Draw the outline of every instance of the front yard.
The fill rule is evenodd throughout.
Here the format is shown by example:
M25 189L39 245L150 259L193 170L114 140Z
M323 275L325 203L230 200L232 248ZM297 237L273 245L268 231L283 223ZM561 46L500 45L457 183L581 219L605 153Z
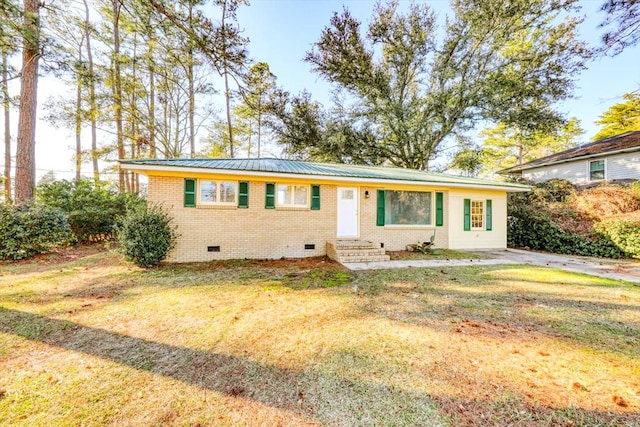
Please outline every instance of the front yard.
M128 265L113 253L92 251L40 259L38 263L0 264L0 425L39 426L98 425L286 426L317 425L356 426L514 425L527 426L640 425L640 286L540 268L517 266L387 270L351 274L327 260L252 262L242 261L164 267L147 272Z

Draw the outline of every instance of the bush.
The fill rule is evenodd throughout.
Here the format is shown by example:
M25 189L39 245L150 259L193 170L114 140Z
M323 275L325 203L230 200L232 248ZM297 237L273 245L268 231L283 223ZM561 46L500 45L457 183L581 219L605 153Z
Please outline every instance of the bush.
M157 265L166 258L169 251L174 247L177 236L174 229L171 225L172 219L169 214L159 206L144 207L132 210L124 217L118 229L118 237L122 251L126 257L140 267L149 268Z
M69 224L74 240L79 242L100 241L111 239L115 236L117 221L130 209L140 205L143 201L135 195L120 193L104 184L94 184L93 180L82 179L71 181L66 180L47 182L38 186L37 193L39 200L47 206L59 208L67 214Z
M509 196L507 234L507 243L509 247L516 247L547 251L552 253L619 258L625 256L625 251L617 247L609 236L593 230L591 221L585 218L581 222L579 213L570 209L567 203L558 202L558 198L568 197L570 193L552 195L549 189L542 185L530 193L513 194ZM564 226L572 229L563 228Z
M545 194L545 200L552 202L559 202L563 203L568 201L572 196L576 194L576 187L569 181L565 179L553 179L537 185L536 190L542 190Z
M508 246L538 250L561 254L604 257L613 258L620 258L625 256L625 251L621 250L608 236L598 233L587 236L568 232L560 228L548 219L544 217L535 215L527 215L525 216L509 216L507 233L508 237Z
M587 189L575 196L573 204L576 210L586 216L598 221L603 219L621 214L637 211L640 207L640 202L631 189L615 185L608 185Z
M69 227L64 213L60 209L34 204L25 204L20 206L0 205L0 259L19 260L49 251L51 247L67 240L69 236Z
M636 214L617 217L608 218L595 225L596 230L607 236L619 248L631 256L638 258L640 257L640 215Z

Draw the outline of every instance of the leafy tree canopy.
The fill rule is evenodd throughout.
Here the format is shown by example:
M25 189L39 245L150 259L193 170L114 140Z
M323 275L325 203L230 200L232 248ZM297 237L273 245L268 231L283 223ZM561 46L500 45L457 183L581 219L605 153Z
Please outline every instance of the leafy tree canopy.
M602 37L605 51L611 52L615 55L621 52L627 47L633 46L640 42L640 0L606 0L600 8L606 13L606 17L600 26L608 30Z
M624 101L611 106L607 111L600 115L598 120L595 123L602 126L601 130L593 138L594 141L632 131L636 131L640 130L640 93L629 93L623 95Z
M552 130L536 131L528 131L524 129L500 123L493 127L483 130L480 135L483 139L482 147L465 147L457 153L450 164L450 168L455 168L472 176L480 174L484 176L490 176L499 170L530 161L572 148L578 145L578 137L584 133L576 118L572 118L564 125Z
M358 146L337 146L326 138L323 145L315 144L315 151L347 161L377 164L384 160L398 166L426 169L447 138L467 131L479 120L495 121L529 130L555 128L564 118L552 108L554 102L570 97L575 73L584 67L584 61L590 54L584 44L576 39L576 30L579 20L570 15L575 9L575 0L509 0L453 0L454 17L448 17L443 29L438 27L434 13L427 5L411 4L407 13L400 13L397 2L376 5L374 15L365 32L361 31L361 24L347 9L335 14L306 58L316 72L348 95L351 108L343 107L347 117L343 117L353 133L372 135L374 138L358 138L350 142ZM360 153L358 160L350 156L354 151ZM444 34L443 40L437 40L440 33Z

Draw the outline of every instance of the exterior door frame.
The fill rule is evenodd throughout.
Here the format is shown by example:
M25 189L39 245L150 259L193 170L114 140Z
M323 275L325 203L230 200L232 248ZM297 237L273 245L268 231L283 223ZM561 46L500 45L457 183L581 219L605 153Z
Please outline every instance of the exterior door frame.
M337 238L342 238L347 239L351 238L355 239L360 237L360 206L359 187L341 187L337 187L336 224L336 234ZM356 212L350 211L346 217L350 217L353 222L352 226L356 226L353 234L348 234L341 235L340 221L345 218L343 213L341 216L341 209L344 209L344 203L341 203L342 190L353 190L355 201L353 204Z

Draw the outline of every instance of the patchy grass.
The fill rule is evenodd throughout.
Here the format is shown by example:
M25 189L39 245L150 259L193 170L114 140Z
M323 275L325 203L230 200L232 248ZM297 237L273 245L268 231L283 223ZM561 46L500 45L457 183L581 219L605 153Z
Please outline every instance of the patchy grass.
M480 253L476 253L464 251L459 251L447 249L443 249L435 248L438 249L438 253L430 253L424 254L420 252L398 251L388 251L387 254L390 255L391 260L438 260L461 259L484 259L487 257Z
M97 251L40 263L2 264L0 272L0 425L37 426L96 425L340 425L562 426L637 425L640 408L640 286L540 268L517 266L387 270L363 272L353 275L325 258L269 261L239 261L167 266L145 271L126 264L117 255Z

